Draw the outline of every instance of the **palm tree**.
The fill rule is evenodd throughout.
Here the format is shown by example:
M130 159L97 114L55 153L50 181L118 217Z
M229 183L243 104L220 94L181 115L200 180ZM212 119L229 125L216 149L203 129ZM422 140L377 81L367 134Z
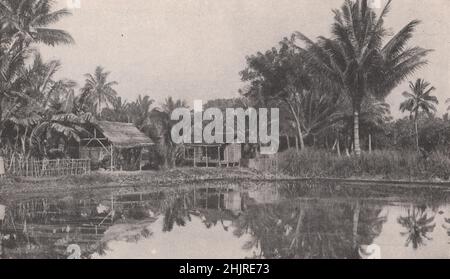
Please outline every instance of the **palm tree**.
M54 46L60 44L70 44L74 42L73 38L65 31L47 27L50 25L56 23L66 16L70 15L69 11L64 9L52 11L53 1L49 0L2 0L0 3L0 106L0 124L2 124L4 107L4 99L12 97L18 91L22 81L24 71L25 61L34 50L29 47L33 44L38 43Z
M118 84L116 81L108 81L108 78L111 72L105 72L103 67L99 66L96 69L94 74L86 74L85 76L86 78L85 85L82 89L82 95L86 96L87 100L95 107L96 116L100 116L102 109L103 104L107 106L113 103L117 93L113 88L114 86Z
M369 94L381 99L388 95L392 90L411 74L427 63L423 58L431 51L417 47L407 48L407 43L412 37L416 26L421 22L414 20L409 23L395 35L383 46L383 42L388 33L384 26L384 20L390 9L391 0L386 5L378 17L373 8L369 7L367 0L358 0L354 1L346 0L341 10L334 10L335 20L332 29L333 39L320 37L318 43L314 42L300 32L295 32L295 37L306 43L306 47L295 46L309 63L310 69L323 78L323 82L345 94L351 100L354 122L353 128L354 138L354 148L356 155L360 155L361 151L360 146L359 118L363 101Z
M449 104L450 105L450 100L450 98L446 100L446 104ZM450 106L448 107L447 110L450 111Z
M0 3L0 14L2 17L2 22L6 27L5 31L10 34L14 41L19 43L23 49L33 43L42 43L53 46L60 44L72 44L74 41L70 34L63 30L48 28L49 25L56 23L64 17L71 15L70 10L63 9L52 11L52 7L55 3L51 0L2 0Z
M139 95L136 101L130 104L129 110L129 114L131 115L133 122L138 128L142 128L143 126L150 116L152 110L151 109L152 105L154 104L154 100L152 99L148 96L147 95L143 97Z
M434 222L435 217L429 217L424 208L420 208L414 207L412 211L408 208L408 215L405 217L399 217L397 221L401 225L408 231L400 233L403 236L407 236L406 245L407 247L412 242L413 249L417 249L425 244L423 239L431 240L431 237L428 236L428 234L433 232L435 228L436 224Z
M102 119L104 119L108 121L121 122L130 122L130 118L128 114L130 106L130 105L127 101L122 99L121 97L118 97L113 100L111 108L104 109L102 112Z
M167 113L169 115L171 115L174 110L178 108L186 108L187 106L187 102L184 100L179 100L181 99L175 100L170 96L169 96L162 105L162 107L163 111Z
M180 152L182 151L181 146L173 143L171 136L172 127L176 124L176 121L171 120L171 116L173 111L178 108L186 108L187 104L185 100L175 100L169 96L161 106L162 109L156 108L152 110L148 118L142 123L142 129L149 135L159 143L158 144L164 160L164 167L175 167L177 159L181 155Z
M436 111L435 105L439 103L437 98L430 94L436 89L429 83L422 79L417 79L416 83L410 82L409 86L412 92L404 92L403 95L407 100L406 100L400 105L400 109L402 112L409 111L414 121L415 130L416 144L417 150L421 149L419 148L418 122L418 118L420 110L429 114Z

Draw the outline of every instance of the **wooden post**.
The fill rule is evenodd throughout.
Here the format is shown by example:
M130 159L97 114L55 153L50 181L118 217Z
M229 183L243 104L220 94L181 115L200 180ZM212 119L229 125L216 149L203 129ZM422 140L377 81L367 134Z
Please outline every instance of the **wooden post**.
M221 163L220 148L220 144L218 147L218 167L221 167Z
M193 146L194 151L194 155L193 162L195 168L196 166L196 148L197 147Z
M114 163L113 154L113 146L111 143L111 172L113 172Z

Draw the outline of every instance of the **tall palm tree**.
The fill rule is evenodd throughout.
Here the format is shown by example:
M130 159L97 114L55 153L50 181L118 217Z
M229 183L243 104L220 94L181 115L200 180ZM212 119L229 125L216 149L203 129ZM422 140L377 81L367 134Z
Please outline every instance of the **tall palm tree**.
M427 63L424 57L431 51L418 47L407 48L407 44L412 37L415 29L420 22L416 19L410 22L396 34L383 46L383 42L388 33L384 26L384 21L390 9L391 0L386 5L378 17L374 9L370 7L367 0L346 1L340 10L334 10L335 21L332 27L332 39L320 37L318 43L314 42L300 32L295 32L295 37L306 43L306 47L295 46L309 62L311 70L320 75L324 82L342 92L350 98L352 106L354 121L353 129L354 137L354 149L357 156L361 153L360 144L359 119L362 101L369 95L373 95L379 98L384 98L398 85L402 82L411 74Z
M74 41L70 34L63 30L48 28L49 25L56 23L65 17L72 14L68 9L63 9L52 11L52 7L55 1L49 0L2 0L0 3L0 14L2 17L2 22L6 27L6 31L13 37L15 42L18 42L22 47L26 47L33 43L42 43L53 46L60 44L72 44Z
M449 104L450 105L450 100L450 98L446 100L446 104ZM448 107L447 110L450 111L450 106Z
M108 81L108 78L111 72L105 72L104 68L99 65L96 69L94 74L86 74L85 76L86 78L85 85L82 89L82 95L86 96L87 100L94 106L97 116L100 116L103 106L104 105L108 106L108 105L113 103L115 98L117 94L113 87L118 84L116 81Z
M406 99L400 106L400 109L402 112L409 111L414 121L416 144L417 149L419 150L418 120L419 112L422 111L428 114L436 111L435 105L439 104L438 99L430 94L436 89L429 83L422 79L417 79L416 83L410 82L409 86L412 92L404 92L403 95Z
M49 26L56 23L65 17L71 14L67 9L52 11L54 2L50 0L2 0L0 3L0 106L0 124L3 125L3 120L4 102L5 98L11 98L18 90L22 82L21 79L24 72L25 61L34 50L29 47L33 44L40 43L53 46L60 44L70 44L74 42L73 38L66 31L62 30L49 28Z

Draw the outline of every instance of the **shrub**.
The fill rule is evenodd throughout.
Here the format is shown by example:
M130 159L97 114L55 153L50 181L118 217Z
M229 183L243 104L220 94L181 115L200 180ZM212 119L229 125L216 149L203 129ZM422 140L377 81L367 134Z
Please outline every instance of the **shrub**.
M289 150L282 153L278 156L279 165L278 169L285 174L300 177L329 177L333 178L366 177L386 179L418 179L422 180L441 179L448 180L450 177L450 157L441 152L436 152L427 157L412 151L408 152L393 151L389 150L379 151L375 151L371 153L363 153L360 157L354 156L339 156L323 150L308 149L300 152L293 150Z

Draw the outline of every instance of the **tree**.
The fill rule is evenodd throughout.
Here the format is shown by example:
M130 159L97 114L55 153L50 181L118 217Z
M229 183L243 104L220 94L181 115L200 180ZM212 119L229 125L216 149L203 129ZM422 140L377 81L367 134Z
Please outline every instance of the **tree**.
M130 114L133 122L137 127L141 129L145 123L149 118L152 110L151 110L153 103L154 105L154 100L152 99L148 96L147 95L143 97L139 95L136 101L130 104L129 110L129 114Z
M292 42L286 39L280 43L280 49L274 48L263 53L260 53L247 57L247 68L241 72L242 80L251 84L248 87L240 92L255 104L264 107L276 107L283 111L289 112L290 120L296 129L301 148L305 148L304 138L309 134L316 133L337 121L337 115L339 104L339 95L330 88L323 88L320 75L313 75L305 63L303 57L298 54L292 46Z
M373 8L369 6L367 0L358 0L354 1L346 0L341 10L334 10L335 21L332 27L332 39L320 37L318 42L314 42L300 32L295 32L295 37L305 43L305 48L295 45L298 50L307 60L312 71L326 78L325 81L350 98L354 121L353 130L354 150L357 156L361 154L360 142L359 119L362 101L368 96L372 95L381 99L385 97L406 78L428 62L423 58L431 51L418 47L407 47L408 41L412 38L414 30L420 22L416 19L410 22L396 34L383 46L383 40L387 37L388 33L384 26L384 20L389 12L391 1L389 1L378 16Z
M25 61L34 50L30 47L33 44L41 43L53 46L61 44L70 44L74 42L73 38L65 31L62 30L49 28L49 26L56 23L65 17L70 15L69 11L64 9L52 11L53 1L47 0L4 0L0 2L0 110L0 125L3 120L4 102L5 98L13 98L20 90L22 76L25 65Z
M449 104L450 105L450 100L450 98L446 100L446 104ZM450 106L448 107L447 110L450 111Z
M181 145L178 145L173 142L171 136L172 127L178 122L171 119L172 112L178 108L187 108L187 103L183 100L175 100L169 96L161 106L162 109L156 108L151 111L149 117L142 123L142 130L158 143L159 153L163 160L163 164L165 168L171 167L175 167L177 160L181 155L182 150Z
M118 84L116 81L108 81L108 78L111 72L105 72L104 68L99 65L96 69L94 74L86 74L85 76L86 78L85 85L82 89L82 95L84 95L89 103L94 106L96 115L100 116L101 114L103 104L107 106L113 103L117 93L113 88L114 86Z
M435 106L439 103L437 98L430 94L436 89L429 83L422 79L417 79L416 83L410 82L409 86L412 92L403 92L403 96L407 99L400 105L400 109L402 112L409 111L411 116L414 120L415 133L416 141L416 147L418 151L420 149L419 142L418 124L418 120L419 112L422 111L428 114L437 111Z
M52 7L55 3L51 0L2 0L0 3L0 14L2 17L2 22L5 27L4 31L24 48L34 43L41 43L53 46L61 44L72 44L74 41L70 34L63 30L48 28L49 25L56 23L65 17L72 14L68 9L63 9L52 11Z
M125 122L129 123L130 121L130 117L128 113L129 113L130 105L125 99L124 101L121 97L117 97L113 99L112 106L113 107L104 109L102 112L101 118L107 120L107 121L120 122Z

